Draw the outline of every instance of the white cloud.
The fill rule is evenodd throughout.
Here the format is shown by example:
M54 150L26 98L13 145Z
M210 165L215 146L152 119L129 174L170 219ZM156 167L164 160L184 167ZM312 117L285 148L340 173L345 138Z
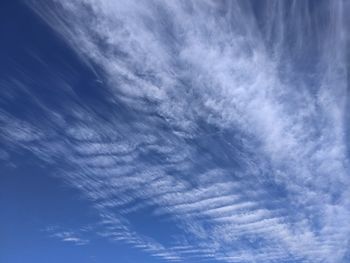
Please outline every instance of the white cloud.
M90 242L89 239L88 239L81 237L81 233L74 231L75 232L71 231L62 230L62 228L56 226L46 227L45 232L49 232L50 237L58 239L64 242L73 243L71 244L78 245L86 245Z
M72 103L69 112L75 121L73 125L60 121L61 128L65 130L64 140L56 134L55 140L63 142L52 147L52 141L46 140L49 136L34 123L21 122L4 114L0 120L6 124L1 135L10 141L33 152L44 160L52 160L56 155L64 156L72 170L63 169L61 177L80 189L92 202L100 214L105 231L100 234L111 239L125 242L166 260L177 261L183 258L210 258L231 262L275 262L292 258L312 262L341 262L349 240L349 197L348 160L345 138L346 124L344 120L346 99L345 50L343 46L340 1L320 8L329 8L334 12L324 29L308 22L304 26L324 41L316 47L318 67L308 69L313 73L312 86L307 80L307 75L295 68L294 56L301 54L308 45L308 35L296 37L296 43L288 55L285 43L291 20L282 20L284 3L273 1L270 7L277 12L266 23L266 30L272 30L264 38L249 6L244 7L234 2L223 6L213 1L171 1L167 2L103 1L86 0L51 4L33 4L32 8L66 40L88 65L95 64L103 70L106 87L112 94L108 101L117 107L119 102L126 103L131 117L124 119L116 114L107 121L81 105ZM183 249L172 239L173 245L168 246L134 231L127 218L130 212L155 205L154 219L163 214L170 216L184 234L187 246ZM290 9L304 22L309 21L307 5L296 4ZM67 231L57 235L64 241L77 243L82 240ZM273 41L272 52L268 50L267 41ZM58 116L63 113L52 111L51 115ZM302 33L302 25L294 24Z

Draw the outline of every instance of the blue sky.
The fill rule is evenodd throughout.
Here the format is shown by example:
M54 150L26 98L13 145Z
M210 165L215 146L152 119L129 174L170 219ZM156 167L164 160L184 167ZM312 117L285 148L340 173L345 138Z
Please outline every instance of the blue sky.
M348 1L257 1L160 1L106 0L42 1L29 0L25 1L0 1L0 143L0 263L43 262L218 262L345 263L350 261L349 118L348 92L349 84L349 22L347 17L350 7Z

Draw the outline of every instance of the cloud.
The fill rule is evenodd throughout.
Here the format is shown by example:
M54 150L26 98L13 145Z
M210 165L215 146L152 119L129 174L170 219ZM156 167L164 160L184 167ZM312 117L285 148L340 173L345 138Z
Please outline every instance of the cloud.
M50 237L58 239L62 241L63 242L71 243L75 245L79 245L80 246L89 244L90 241L88 239L81 237L81 233L79 233L75 231L65 231L60 228L56 226L50 226L45 229L45 232L49 233Z
M62 160L69 165L60 169L59 176L84 194L99 213L104 230L98 234L112 240L124 242L165 260L178 261L185 259L214 259L229 262L267 262L295 260L306 262L342 262L349 241L348 164L345 115L347 86L342 2L328 2L312 7L308 2L289 4L274 1L263 3L259 14L249 3L219 1L171 1L167 2L91 1L30 3L31 8L65 40L89 67L98 67L102 73L103 89L111 96L102 99L111 111L102 113L69 90L74 90L74 85L65 79L63 112L40 103L42 111L51 118L44 127L33 120L23 120L4 112L0 120L4 124L1 135L7 144L27 149L44 161L54 163ZM181 238L170 238L170 246L135 230L129 219L131 213L153 206L152 217L156 220L165 215L182 231ZM57 237L67 242L84 242L70 232L60 232ZM326 26L317 23L327 17ZM309 42L316 45L313 50L309 46Z

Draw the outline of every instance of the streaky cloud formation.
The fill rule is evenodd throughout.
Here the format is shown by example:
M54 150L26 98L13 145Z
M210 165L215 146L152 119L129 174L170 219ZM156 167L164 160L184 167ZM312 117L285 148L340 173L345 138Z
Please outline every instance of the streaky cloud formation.
M45 117L43 122L32 116L19 118L0 108L1 140L5 146L0 153L0 158L7 159L10 151L28 151L45 164L57 168L55 176L80 191L99 215L98 237L132 246L166 262L222 261L226 262L345 262L349 258L350 212L348 129L349 18L350 7L348 1L253 1L181 1L85 0L63 1L27 1L28 6L73 50L78 57L96 76L96 87L103 94L97 103L85 100L77 93L71 77L59 76L59 93L64 99L55 108L42 98L33 95L24 81L11 80L12 89L25 93ZM138 226L133 220L141 214L155 225L164 224L170 227L153 234ZM80 245L90 243L72 231L50 232L52 237ZM1 93L1 100L12 100L10 90L8 95Z

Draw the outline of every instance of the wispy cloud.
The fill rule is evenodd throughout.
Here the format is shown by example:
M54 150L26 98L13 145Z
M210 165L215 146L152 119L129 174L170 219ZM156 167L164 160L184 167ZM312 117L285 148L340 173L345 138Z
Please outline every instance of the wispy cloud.
M33 2L29 5L68 42L85 63L102 71L103 87L110 97L103 99L109 110L102 112L78 98L69 80L62 80L66 106L62 111L48 107L38 99L32 98L47 118L45 126L33 120L21 120L4 111L0 119L3 128L1 134L9 148L20 147L27 149L46 162L64 161L59 176L80 190L89 199L100 215L103 230L99 234L112 240L125 242L158 257L171 261L186 259L214 259L229 262L268 262L298 260L305 262L341 262L349 244L350 217L346 119L347 91L344 26L345 3L325 1L312 7L308 1L288 4L280 1L270 1L259 4L259 14L250 3L216 1L92 1ZM171 239L170 245L136 231L129 219L130 213L150 207L155 221L165 214L182 232L183 236ZM64 241L77 243L85 241L69 232L55 234ZM328 21L322 27L318 22L325 17Z
M71 231L63 230L60 228L56 226L46 227L45 232L47 232L48 233L50 237L58 239L64 242L71 243L75 245L79 245L79 246L83 245L87 245L89 242L89 240L85 238L83 238L79 232L75 231Z

